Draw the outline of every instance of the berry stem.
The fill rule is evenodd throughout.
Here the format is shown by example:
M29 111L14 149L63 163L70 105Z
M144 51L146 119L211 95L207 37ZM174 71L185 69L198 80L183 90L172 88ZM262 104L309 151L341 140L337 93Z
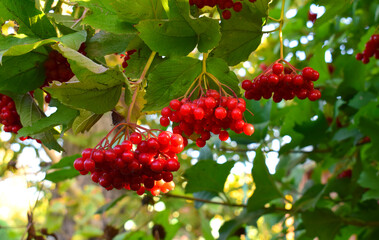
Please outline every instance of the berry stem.
M144 79L155 57L156 53L157 52L153 51L150 56L147 62L139 79L135 84L137 85L133 93L132 100L132 101L129 106L127 118L127 122L129 123L131 119L132 111L137 98L138 93L140 84Z
M283 49L283 33L282 29L283 29L284 18L284 14L285 0L282 0L281 15L280 14L279 25L279 32L280 48L280 57L282 60L284 56Z

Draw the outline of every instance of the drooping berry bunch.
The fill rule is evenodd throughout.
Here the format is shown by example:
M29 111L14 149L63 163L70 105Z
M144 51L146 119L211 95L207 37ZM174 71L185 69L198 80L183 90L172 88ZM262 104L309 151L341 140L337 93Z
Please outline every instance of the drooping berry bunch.
M40 86L41 90L42 88L47 86L54 81L65 82L69 81L74 75L70 67L70 65L65 57L57 51L54 50L49 53L48 58L45 62L44 64L45 70L45 74L46 76L45 81L41 87ZM86 55L85 49L86 47L85 43L82 43L78 51L79 52L84 55ZM45 96L45 100L48 104L49 103L51 99L51 97L49 93Z
M0 123L4 125L4 131L6 132L10 132L17 133L20 128L21 130L22 126L22 125L20 121L20 117L16 110L15 104L12 98L2 94L0 94Z
M375 59L379 59L379 34L375 34L371 36L369 41L366 43L365 48L362 53L360 53L356 54L356 59L363 62L365 64L369 63L371 57L375 55Z
M128 64L127 61L129 60L131 55L135 53L138 50L133 49L133 50L126 51L125 54L123 54L119 55L123 58L122 67L125 68L129 65Z
M240 1L226 0L190 0L189 2L191 6L194 5L198 8L200 9L206 6L213 7L218 6L219 9L223 10L221 16L226 20L231 18L231 11L228 9L231 9L236 12L240 12L241 11L243 6L241 2ZM255 2L257 0L248 0L251 2Z
M307 98L312 101L318 100L321 96L320 90L314 89L314 81L317 81L319 77L319 73L315 70L309 67L305 67L298 75L299 70L295 69L292 65L287 62L282 60L278 60L252 81L250 80L244 80L242 83L242 88L246 91L244 96L248 99L253 99L259 101L262 97L268 99L272 97L274 102L280 102L282 99L287 100L292 100L296 95L299 99L303 99ZM288 66L285 69L283 64L279 63L279 61L285 62Z
M162 108L161 113L160 124L163 126L168 126L170 121L174 123L173 132L179 134L180 134L185 138L190 138L196 141L196 145L199 147L205 147L206 141L210 139L212 133L218 135L221 141L226 141L229 137L228 128L239 134L243 132L247 135L252 135L254 131L253 125L244 121L244 117L243 115L246 109L246 102L241 98L222 96L218 91L210 89L206 93L205 95L201 95L198 99L192 100L189 98L184 98L180 101L177 99L171 100L169 107Z
M183 151L184 143L182 136L165 131L160 131L159 135L154 135L153 131L134 124L126 123L121 123L113 129L121 127L114 138L109 142L108 137L115 130L112 130L94 149L88 148L82 152L82 156L74 161L74 168L84 175L90 172L92 180L108 190L115 189L124 189L136 191L140 196L147 191L151 192L154 196L173 190L174 186L172 173L178 170L180 166L178 159L177 154ZM134 131L133 133L129 134L130 131Z

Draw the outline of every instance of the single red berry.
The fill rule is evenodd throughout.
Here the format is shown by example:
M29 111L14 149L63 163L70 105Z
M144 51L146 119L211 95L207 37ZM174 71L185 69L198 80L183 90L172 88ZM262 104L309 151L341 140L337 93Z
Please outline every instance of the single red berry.
M226 131L221 131L219 135L219 139L222 141L226 141L229 137L229 133Z
M253 125L249 123L246 123L243 128L243 132L247 135L250 136L254 133L254 129L255 130Z
M138 144L142 141L142 137L141 134L137 133L138 132L134 132L130 135L129 140L134 144Z
M224 10L222 13L222 15L223 19L227 20L231 18L231 12L228 10Z
M77 171L81 171L84 170L84 163L83 158L79 158L75 160L74 163L74 167Z
M280 63L275 63L272 68L274 74L278 75L282 73L284 69L283 65Z
M215 109L215 113L214 114L216 118L221 120L225 118L227 115L227 111L226 109L222 107L219 107Z
M95 161L89 158L90 159L87 159L85 160L83 166L84 164L84 168L86 171L93 172L95 169Z
M166 117L162 116L160 119L160 125L164 127L167 127L170 123L170 121L168 117Z
M300 75L296 75L293 79L292 81L293 85L298 86L302 85L304 81L302 76Z
M105 160L111 162L115 160L117 156L116 152L112 149L109 149L105 151L104 154Z
M203 108L199 107L198 106L195 110L194 108L193 114L195 119L198 120L202 120L204 117L205 113Z
M179 110L181 105L180 101L176 99L172 100L171 99L169 106L170 104L170 107L174 110Z
M206 145L206 141L201 138L198 138L196 141L196 145L201 148L205 146Z
M248 80L244 80L241 85L242 89L247 90L251 89L253 86L253 85L252 81Z
M160 145L167 145L171 142L170 141L171 138L169 133L164 131L165 132L161 132L158 136L158 141Z
M164 117L170 117L172 112L170 108L168 107L164 107L161 111L161 115Z
M163 179L165 182L171 182L173 179L173 174L170 172L164 172L162 173Z
M177 134L173 134L171 137L171 145L178 146L183 144L183 137L181 135Z
M315 101L321 98L321 94L319 90L315 89L311 90L308 94L308 99L312 101Z
M240 2L235 2L233 5L233 10L236 12L240 12L242 9L242 3Z
M177 171L180 167L180 163L176 160L172 158L170 159L168 159L166 163L165 170L168 171L172 172Z

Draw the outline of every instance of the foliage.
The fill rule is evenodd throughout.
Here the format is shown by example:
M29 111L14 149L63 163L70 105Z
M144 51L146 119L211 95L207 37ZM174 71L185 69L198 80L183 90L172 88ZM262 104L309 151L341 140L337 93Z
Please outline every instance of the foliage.
M174 178L176 189L167 195L139 197L132 192L122 190L111 198L97 187L84 181L90 176L79 176L72 163L80 154L74 152L54 163L42 161L38 170L45 175L44 183L32 180L32 186L46 186L40 192L45 193L29 216L35 216L29 226L35 227L37 233L32 234L29 227L27 233L31 237L53 233L61 234L63 225L71 218L74 240L95 237L110 239L160 239L152 229L154 225L164 226L166 240L185 235L188 239L238 239L242 234L254 239L270 238L275 239L349 239L353 234L359 239L375 239L379 230L379 149L379 61L372 58L368 64L357 61L354 55L363 51L371 35L378 32L379 18L379 1L341 0L288 1L245 0L241 11L232 13L231 20L220 19L220 9L208 7L201 9L189 5L189 0L73 0L69 1L33 0L14 1L0 0L0 22L2 26L0 38L0 92L13 98L23 127L16 137L29 136L41 140L46 152L50 149L63 153L62 143L73 142L83 147L94 147L97 135L83 135L99 121L111 116L114 124L124 120L159 128L156 114L172 100L184 96L196 77L206 70L238 96L242 96L240 84L244 79L254 79L261 71L262 64L269 65L279 59L283 48L280 39L283 34L284 52L283 58L299 69L310 66L321 74L314 86L322 92L321 100L315 102L297 99L276 103L271 100L246 100L247 109L254 114L245 114L246 120L254 125L256 131L252 136L230 133L230 140L222 142L214 135L201 150L191 140L180 158L181 167ZM9 141L0 140L0 180L24 173L17 162L25 148L34 149L38 156L43 149L31 139L23 143L13 135ZM57 51L67 59L74 76L67 82L55 82L42 88L46 77L45 63L51 51ZM0 239L15 239L22 235L12 224L29 225L26 219L7 222L0 219ZM326 11L312 24L308 19L309 8L320 9L322 5ZM123 68L117 56L131 50L136 50ZM86 46L86 55L77 52L83 42ZM53 99L49 104L42 99L48 92ZM209 85L217 90L217 85ZM29 92L34 90L34 98Z

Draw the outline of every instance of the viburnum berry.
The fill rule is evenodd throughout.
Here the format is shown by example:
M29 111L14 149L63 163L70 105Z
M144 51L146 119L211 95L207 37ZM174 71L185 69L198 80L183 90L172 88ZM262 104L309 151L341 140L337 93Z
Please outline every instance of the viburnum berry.
M309 10L308 13L308 20L312 22L313 23L316 21L317 17L317 13L314 13Z
M370 38L368 42L365 44L365 48L362 53L357 53L356 55L356 59L363 62L365 64L369 63L371 57L375 56L375 59L379 59L379 34L373 34Z
M305 67L299 75L296 69L288 63L288 67L284 67L282 63L276 62L270 67L269 67L261 74L252 81L248 80L244 80L242 83L242 87L245 91L245 97L248 99L260 100L262 98L268 99L272 97L274 102L279 102L283 100L292 100L296 95L299 99L303 99L307 98L312 101L320 99L321 95L320 91L314 88L314 83L312 82L319 80L319 73L315 70L309 67Z
M227 130L231 129L237 133L243 133L242 129L245 122L243 119L243 114L246 110L246 103L244 99L228 96L223 96L217 91L210 88L207 92L200 94L199 98L192 100L189 98L185 98L181 101L176 99L170 101L171 114L168 118L174 123L173 130L174 134L172 138L177 134L180 134L183 138L183 146L188 137L195 141L198 147L203 147L206 145L206 141L210 139L212 133L219 136L222 141L226 141L229 136ZM174 152L174 146L171 146L172 151ZM162 115L161 119L166 117ZM234 127L237 124L239 128ZM181 107L177 106L181 103Z
M147 191L155 196L173 190L174 186L172 172L177 171L180 167L178 160L177 154L183 151L185 142L181 135L172 133L167 131L161 131L157 137L152 131L137 125L128 123L122 123L118 125L123 128L118 132L119 136L115 136L110 142L105 137L95 149L88 148L82 151L82 156L74 161L74 168L83 175L91 173L91 180L108 190L115 189L124 189L136 191L140 196ZM129 136L121 142L121 134ZM129 129L137 130L129 135L128 133ZM112 144L116 141L120 142L116 145Z
M219 9L223 10L221 16L222 14L223 19L227 20L230 19L231 15L231 11L229 10L232 10L236 12L240 12L242 10L243 6L241 1L225 0L190 0L189 3L191 6L195 5L196 7L200 9L206 6L213 7L217 6L220 8ZM255 2L257 0L248 0L251 2Z

